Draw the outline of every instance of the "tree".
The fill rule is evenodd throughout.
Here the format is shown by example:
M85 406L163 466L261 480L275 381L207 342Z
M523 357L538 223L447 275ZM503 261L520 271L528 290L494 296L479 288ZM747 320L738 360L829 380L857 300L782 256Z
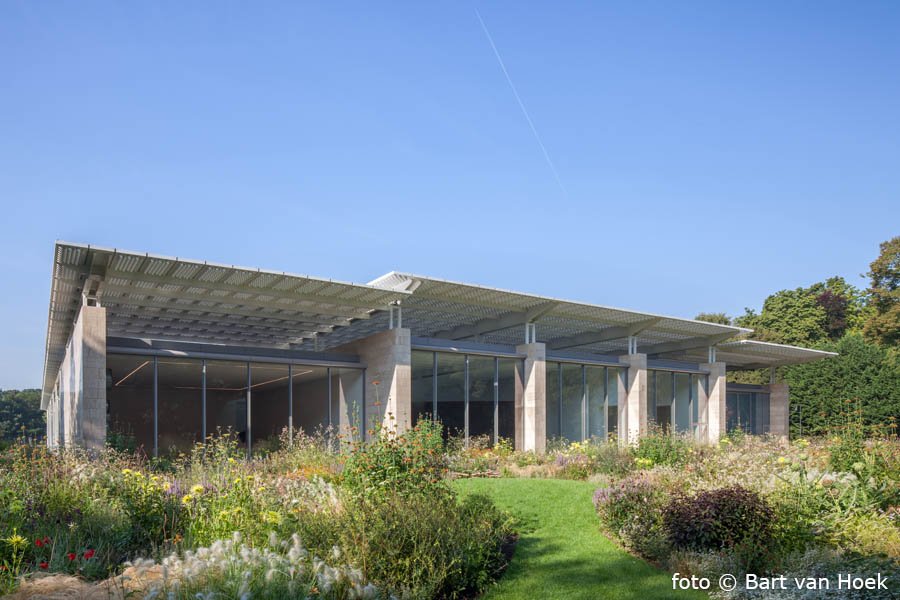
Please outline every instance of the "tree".
M803 435L828 433L846 422L847 414L859 409L865 426L896 426L896 420L900 414L900 356L896 350L869 342L859 333L848 333L840 341L823 344L824 348L839 353L836 357L804 364L785 367L781 371L790 388L790 395L793 412L791 423L792 434L798 434L801 420Z
M0 390L0 442L10 442L24 435L31 438L40 438L46 434L46 425L44 413L40 407L41 391L37 389L28 389L26 390Z
M871 263L868 275L872 283L869 290L871 306L875 309L863 328L867 338L888 346L900 345L900 235L880 244L880 255Z
M727 314L723 312L717 313L701 313L696 316L695 320L725 325L731 325L731 318L727 316Z

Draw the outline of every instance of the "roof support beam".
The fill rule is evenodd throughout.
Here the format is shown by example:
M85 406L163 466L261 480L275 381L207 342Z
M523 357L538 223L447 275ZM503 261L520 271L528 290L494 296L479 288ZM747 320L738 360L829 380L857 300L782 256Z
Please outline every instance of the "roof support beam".
M735 336L736 332L729 332L720 334L686 339L678 341L655 344L641 349L644 354L651 355L680 351L697 348L712 346L718 343Z
M295 298L296 303L280 301L268 301L251 298L234 298L230 296L220 296L187 292L186 289L173 291L150 287L142 287L113 285L107 280L103 287L104 291L113 293L126 294L130 296L145 296L155 299L177 299L233 305L240 307L250 307L273 310L292 311L309 314L318 314L357 319L365 319L371 316L369 310L348 307L342 308L336 306L337 302L333 303L325 301L324 304L318 302L313 306L304 306L298 302L315 302L299 298ZM270 295L264 291L244 290L242 294L251 294ZM115 302L126 303L126 299L108 299L107 302ZM184 284L184 288L201 287L188 284ZM183 285L178 282L170 285ZM199 307L201 311L206 307Z
M128 307L157 309L164 312L151 314L150 316L165 316L188 319L246 322L242 317L278 322L287 326L303 327L314 330L320 328L324 331L329 331L331 327L348 325L348 319L343 317L319 316L287 307L276 312L263 312L258 309L250 309L238 307L207 306L195 303L190 304L175 302L170 299L139 299L131 297L100 296L104 305L113 313L131 312Z
M651 318L627 325L610 327L598 331L588 332L562 338L552 341L548 345L548 349L554 350L558 350L608 341L624 338L635 335L657 324L662 318Z
M443 338L457 340L483 335L533 322L557 306L557 302L548 302L532 308L527 311L509 313L495 318L482 319L471 325L464 325L434 333L430 337Z
M182 286L185 290L192 288L215 292L229 292L239 294L247 294L262 295L274 298L298 301L308 301L342 307L352 307L371 310L379 305L377 301L372 302L317 293L293 291L286 289L274 289L274 286L297 278L292 276L258 271L257 276L248 281L254 281L263 275L275 278L268 286L255 286L225 283L224 281L212 282L195 279L184 279L167 276L156 276L137 272L115 271L109 269L106 274L107 279L125 279L132 283L153 283L161 285ZM303 279L293 287L299 288L311 283L316 283L324 287L331 285L340 285L325 281L309 280ZM385 294L392 297L403 296L403 292L392 292L385 290ZM227 273L223 280L232 275Z

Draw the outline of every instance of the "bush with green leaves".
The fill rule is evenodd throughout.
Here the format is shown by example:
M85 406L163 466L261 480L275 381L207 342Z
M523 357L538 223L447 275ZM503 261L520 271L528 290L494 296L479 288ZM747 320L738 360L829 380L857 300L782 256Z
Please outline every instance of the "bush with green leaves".
M423 418L412 428L399 435L383 430L375 430L372 442L355 444L344 465L342 481L350 490L365 496L376 496L396 493L402 495L439 493L446 487L447 459L444 453L441 424Z
M639 460L638 464L676 466L682 465L687 461L693 442L685 436L676 434L655 424L651 424L646 435L642 436L632 451L635 458Z
M670 497L670 493L665 486L650 477L645 473L636 473L609 487L597 489L594 495L594 503L606 531L641 556L653 560L666 556L670 550L670 544L665 531L662 512Z

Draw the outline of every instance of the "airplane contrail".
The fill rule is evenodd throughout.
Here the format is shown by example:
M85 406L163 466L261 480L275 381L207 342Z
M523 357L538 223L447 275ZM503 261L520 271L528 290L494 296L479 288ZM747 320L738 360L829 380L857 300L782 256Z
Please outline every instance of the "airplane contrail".
M545 159L565 197L569 195L553 162L530 116L528 111L515 86L507 70L504 62L488 29L476 6L475 12L481 26L490 44L496 58L507 81L524 116L543 154Z

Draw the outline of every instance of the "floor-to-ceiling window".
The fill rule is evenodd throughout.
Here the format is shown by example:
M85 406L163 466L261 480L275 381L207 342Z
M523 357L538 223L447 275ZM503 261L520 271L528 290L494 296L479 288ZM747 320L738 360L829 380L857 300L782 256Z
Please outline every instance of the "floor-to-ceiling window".
M412 413L414 422L424 418L434 418L442 424L445 437L462 437L469 443L495 444L500 437L514 442L516 430L516 414L515 407L517 388L520 384L522 363L521 359L475 354L413 350L412 355L411 381Z
M740 429L747 433L761 435L769 432L770 423L769 404L769 393L760 391L750 390L733 391L729 390L726 394L726 430L729 432Z
M470 440L477 439L485 445L493 444L495 417L495 361L493 357L473 355L468 357L468 387L469 391L468 400L468 432Z
M466 355L451 353L437 353L437 378L436 382L437 396L437 418L444 426L444 435L457 437L465 435L466 364Z
M135 447L151 455L154 448L154 358L147 356L117 355L109 354L107 358L107 373L108 439L125 447Z
M197 442L202 441L202 428L198 426L202 421L202 399L203 361L198 359L158 357L158 411L160 415L158 429L159 451L165 453L189 450Z
M364 425L364 386L362 369L338 367L332 368L274 363L200 359L187 357L125 355L110 353L107 357L108 438L125 445L130 440L149 454L185 451L208 435L232 434L248 451L276 447L282 432L291 427L310 433L330 431L344 439L357 439Z
M569 442L580 441L594 437L604 439L618 430L618 389L621 370L615 367L569 363L548 362L546 374L546 431L548 440L561 439Z
M696 374L658 370L649 370L648 375L648 394L647 398L648 414L651 420L664 430L679 433L690 433L694 431L698 421L698 410L696 398L701 376Z

